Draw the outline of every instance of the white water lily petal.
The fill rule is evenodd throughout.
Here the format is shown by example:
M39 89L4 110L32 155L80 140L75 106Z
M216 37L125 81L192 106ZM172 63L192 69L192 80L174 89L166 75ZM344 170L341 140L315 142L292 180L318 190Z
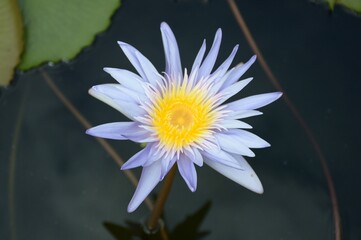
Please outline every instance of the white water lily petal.
M201 151L201 153L204 157L219 163L222 164L226 165L226 166L238 169L242 169L242 167L234 157L228 153L222 150L212 149L208 149L204 151Z
M245 144L245 143L238 138L234 137L233 135L229 135L227 130L226 134L218 133L214 135L217 139L221 148L226 151L232 153L243 155L243 156L254 157L255 155Z
M129 96L122 94L122 93L119 88L121 86L118 84L99 84L101 85L96 85L92 87L92 91L98 92L101 94L106 96L111 99L118 100L123 100L123 101L127 100L127 97Z
M193 149L194 155L195 155L194 159L192 159L193 162L200 167L204 166L203 165L203 158L201 154L198 149L194 148Z
M154 188L158 183L160 181L161 173L161 161L157 161L152 164L148 166L143 168L139 182L135 192L128 206L128 212L132 212L138 208L138 207L144 200L148 195Z
M253 55L246 63L237 65L233 70L231 74L228 77L226 81L224 81L224 83L221 89L224 89L235 83L237 81L238 81L241 76L246 72L255 61L256 59L256 55Z
M146 96L142 93L129 89L119 84L100 84L102 85L97 85L92 87L94 91L100 92L101 94L105 95L109 98L114 99L112 100L117 101L119 100L133 103L138 104L141 102L146 100Z
M222 37L222 33L221 29L218 29L215 36L212 46L208 54L200 67L198 74L198 80L202 78L207 77L211 72L216 61L219 50Z
M161 77L158 72L150 61L135 48L132 46L126 43L119 41L118 42L119 45L130 61L135 68L144 80L148 81L151 85L156 85L157 81L159 81Z
M200 49L196 57L191 70L190 75L193 75L191 74L195 72L193 71L198 71L204 56L206 48L206 40L204 40Z
M150 148L148 149L150 149L148 154L146 162L143 165L143 167L146 167L152 164L157 161L165 159L167 157L165 157L163 152L157 151L156 144L157 146L157 142L151 142L146 145Z
M203 166L203 158L198 149L197 149L193 147L188 147L190 148L185 148L184 151L185 155L189 158L197 165L201 167Z
M261 194L263 193L263 187L257 175L247 162L240 156L238 156L238 160L243 167L243 169L238 169L230 167L208 159L205 159L205 163L212 168L226 177L230 179L248 189L254 192Z
M280 98L283 94L280 92L271 92L273 93L268 93L255 95L240 99L230 103L227 103L227 107L225 109L234 111L245 110L251 110L260 108L269 104Z
M237 82L221 91L220 90L221 97L219 101L217 101L218 106L236 94L249 84L253 79L252 77Z
M143 128L140 128L136 131L129 133L124 133L124 136L130 140L139 143L150 143L155 142L159 139L157 137L153 136L152 135L149 131Z
M120 112L124 114L124 115L132 120L135 120L134 116L135 117L140 116L145 114L145 110L143 109L137 104L133 102L126 102L126 100L116 99L110 97L108 93L104 93L100 91L99 92L99 88L93 87L93 88L89 89L89 94L103 102L114 108Z
M255 116L262 115L263 113L259 111L253 110L238 110L240 111L231 112L226 115L228 116L225 116L225 119L241 119L250 117Z
M214 78L212 77L217 76L217 78L221 77L226 73L230 66L237 52L239 46L237 44L233 49L231 53L227 59L218 67L218 69L213 72L210 76L210 78Z
M197 186L197 175L195 167L192 160L187 157L185 155L182 157L177 161L178 169L180 173L190 190L193 192L196 190Z
M255 109L266 105L280 98L280 93L260 94L222 105L226 101L244 88L253 79L238 80L254 62L257 56L254 56L244 64L229 69L238 49L238 45L234 47L231 53L220 66L213 71L218 54L223 33L218 28L211 48L205 58L206 44L204 40L188 76L186 68L183 74L176 38L168 25L163 22L160 27L165 55L166 68L161 76L151 62L136 49L130 45L122 42L118 42L123 51L139 74L139 76L124 69L104 68L120 84L109 84L96 86L88 91L93 96L115 108L134 122L104 124L90 129L86 133L96 136L120 140L128 139L135 142L146 143L146 147L133 156L122 166L122 170L143 166L143 169L138 186L128 207L129 212L134 211L154 188L158 182L162 180L176 162L180 173L191 191L195 191L197 187L197 176L195 165L202 166L204 162L227 177L255 192L262 193L263 189L258 177L242 156L255 156L249 148L258 148L270 146L267 142L252 133L241 129L253 128L239 119L263 114Z
M217 93L219 93L220 90L224 83L227 79L230 74L232 74L232 73L234 69L232 69L228 71L221 77L216 79L214 79L214 83L211 87L210 91L209 91L211 95L213 95Z
M109 123L96 126L91 128L86 131L87 134L97 137L100 137L110 139L119 140L123 140L127 139L123 134L125 133L123 132L134 131L137 127L137 125L133 122L112 122L114 123Z
M144 165L148 158L149 154L151 148L149 144L146 147L134 155L121 166L121 170L125 170L135 168Z
M135 53L140 62L147 79L150 84L155 85L157 85L156 84L159 80L160 82L161 76L151 62L146 58L139 52L138 51Z
M252 129L252 126L244 122L239 120L230 119L226 119L221 121L219 122L221 123L218 124L227 129L235 128Z
M150 135L149 131L142 128L135 122L116 122L104 124L88 129L86 133L93 136L105 138L109 139L122 140L131 140L135 142L150 142L155 141Z
M106 67L106 68L102 69L109 74L123 86L132 90L144 94L144 90L145 84L142 78L135 74L127 70L123 69L112 68Z
M258 136L250 132L244 130L238 129L230 129L227 134L228 134L239 141L243 142L245 145L251 148L263 148L268 147L271 145L270 144Z
M182 79L183 77L180 58L179 53L177 42L172 31L168 25L167 23L163 22L161 24L161 30L162 38L164 49L166 61L166 73L171 77Z
M170 156L160 159L161 163L162 163L162 167L161 180L162 181L166 175L170 170L173 166L177 160L177 158L176 156L170 157L172 156Z
M127 99L124 101L129 101L136 102L134 103L140 104L145 101L147 100L147 99L146 95L140 93L133 90L128 89L120 85L118 87L119 92Z
M238 45L236 45L233 49L230 55L218 68L218 69L213 72L209 77L209 81L215 82L214 83L209 90L209 94L211 95L215 95L215 93L217 93L223 84L226 79L227 79L231 72L232 71L227 71L233 60L238 49Z
M141 76L143 81L147 81L146 75L145 74L139 61L139 60L135 54L136 51L138 51L137 49L130 45L126 43L119 41L118 40L118 45L119 45L126 56L136 70L140 75Z
M144 109L140 108L138 104L134 104L129 102L123 101L117 101L114 103L118 104L115 106L118 106L117 110L124 114L124 115L130 119L135 120L135 117L140 116L145 114L145 113Z

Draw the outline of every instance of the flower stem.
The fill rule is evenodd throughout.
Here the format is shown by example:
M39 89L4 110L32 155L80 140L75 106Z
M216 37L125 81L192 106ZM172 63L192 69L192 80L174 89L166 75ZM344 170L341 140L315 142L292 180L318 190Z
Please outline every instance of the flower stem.
M82 125L87 129L91 128L92 126L88 120L85 117L65 95L52 79L50 75L42 68L40 68L39 71L42 76L43 76L44 80L48 85L53 92L59 99L64 105ZM111 145L104 139L100 138L94 138L103 148L115 162L118 166L122 166L124 163L124 161ZM129 170L123 171L135 188L138 184L138 181L133 172ZM151 199L147 197L145 200L146 205L150 210L154 208Z
M293 103L286 93L282 87L280 83L271 70L264 57L257 45L238 7L234 0L227 0L233 14L254 53L257 55L259 62L261 66L270 80L277 90L283 92L283 99L301 127L303 128L321 163L321 165L327 184L329 193L331 200L333 217L335 233L335 240L342 240L342 229L340 213L336 191L332 176L325 156L313 132L309 126L306 122L297 108Z
M174 165L168 173L164 181L164 183L157 199L154 207L150 217L147 223L147 228L151 231L152 231L156 230L158 226L159 220L163 211L164 206L170 191L177 168L176 164L174 164Z

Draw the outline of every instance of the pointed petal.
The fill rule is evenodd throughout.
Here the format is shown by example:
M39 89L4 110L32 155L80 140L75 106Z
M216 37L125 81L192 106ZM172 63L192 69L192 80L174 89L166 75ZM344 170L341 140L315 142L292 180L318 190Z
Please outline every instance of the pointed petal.
M161 161L157 161L152 164L148 166L143 168L139 182L135 192L128 206L128 212L132 212L138 208L138 207L144 200L154 188L158 183L160 181L161 171Z
M128 59L140 75L144 81L147 81L146 75L145 74L139 61L139 60L135 54L136 51L138 51L137 49L130 45L126 43L119 41L118 42L118 43L124 53L127 57Z
M229 131L225 131L227 132L223 134L221 133L214 134L217 139L221 148L226 151L232 153L243 155L243 156L254 157L255 155L245 144L239 137L229 134L226 133Z
M145 148L138 152L134 155L121 166L121 170L125 170L138 167L141 166L145 165L144 164L147 160L151 146L148 143L147 146Z
M221 97L219 101L216 103L219 105L221 104L239 92L253 80L253 78L248 78L246 79L245 79L235 83L232 85L220 91Z
M117 140L124 140L129 139L124 136L124 133L136 130L137 126L134 122L112 122L114 123L109 123L96 126L87 130L86 133L93 136L98 137Z
M120 84L103 84L99 85L93 86L94 90L101 93L101 94L105 95L109 98L115 100L113 101L118 101L118 100L136 104L138 104L145 101L146 99L146 95L145 97L144 93L140 93L130 89L124 87Z
M142 79L137 75L127 70L114 68L107 68L109 67L102 69L109 74L117 81L122 85L125 87L137 92L145 94L144 93L144 87L145 85Z
M189 147L189 148L184 149L184 151L188 158L192 160L192 162L201 167L203 166L203 158L198 149L197 149L193 147Z
M228 153L225 152L225 151L218 149L208 149L204 151L201 151L201 154L206 158L213 161L218 162L221 164L226 165L233 168L242 169L242 167L234 157Z
M177 158L176 156L170 157L172 156L168 156L164 158L163 157L160 161L162 162L162 167L161 180L163 180L163 179L176 162Z
M225 117L225 119L239 119L246 118L254 116L262 115L263 113L259 111L253 110L238 110L240 111L236 111L228 113Z
M193 163L187 156L183 155L183 157L182 155L178 161L177 160L178 169L180 173L190 190L193 192L196 190L197 186L197 175L195 167Z
M213 86L210 88L209 93L211 95L212 95L216 94L223 85L225 80L227 80L229 75L232 73L233 69L229 71L227 71L234 58L236 53L238 49L238 45L237 45L233 48L232 52L228 58L224 61L220 67L210 75L209 80L210 81L214 82Z
M135 142L142 143L147 143L149 144L158 140L158 138L157 137L152 135L152 132L149 132L148 130L141 127L137 127L139 128L135 131L122 134L130 140Z
M232 72L234 69L233 67L232 69L228 71L221 77L217 79L214 79L214 82L209 92L210 95L214 95L218 93L219 93L219 92L225 81Z
M258 177L254 171L242 156L237 156L237 159L244 168L243 170L238 169L227 166L211 160L207 159L205 159L205 163L215 170L217 171L226 177L232 180L248 189L257 193L262 194L263 192L263 187Z
M155 86L157 83L157 82L161 81L161 76L151 62L139 52L137 50L136 54L137 58L138 58L141 65L148 81L149 83Z
M212 46L207 56L204 60L199 70L198 75L198 79L200 79L203 77L207 77L211 72L216 61L220 46L222 37L222 33L221 29L218 29L215 36Z
M232 71L232 72L224 83L221 89L224 89L238 81L241 76L246 72L255 61L256 59L256 55L255 55L251 57L251 59L246 62L247 63L237 65Z
M177 79L182 79L183 77L180 58L179 51L176 39L172 31L168 25L167 23L163 22L161 24L161 30L162 38L164 49L166 61L166 72L170 77L174 77Z
M282 96L282 92L271 92L273 93L268 93L255 95L244 98L241 99L230 103L227 103L227 105L226 109L229 110L235 111L244 110L251 110L260 108L273 102Z
M126 43L118 41L118 43L121 48L129 60L144 80L148 81L150 84L155 85L157 81L160 81L161 77L158 72L150 61L136 49L132 46Z
M125 115L127 117L131 119L131 120L135 120L135 118L133 117L142 116L146 113L144 109L143 109L137 104L135 102L127 101L121 98L115 99L114 96L113 92L105 91L105 87L99 87L102 85L100 85L92 87L89 91L89 94L103 102L109 105Z
M252 129L252 126L244 122L239 120L229 119L225 119L221 121L220 121L219 125L227 129L236 128Z
M177 159L177 158L175 155L170 161L169 163L166 171L169 172L171 168L172 168L175 163Z
M212 76L217 75L219 77L221 77L226 73L230 66L236 54L238 49L238 45L236 45L233 49L231 53L227 59L211 74L211 79L212 77Z
M191 70L190 75L197 69L199 69L200 66L204 56L206 48L206 40L204 40L200 49L196 57Z
M159 151L158 146L157 148L158 142L153 142L155 143L148 143L147 146L149 146L150 151L147 157L147 159L143 166L148 166L161 159L164 159L164 152Z
M124 96L124 95L119 89L120 84L99 84L101 85L96 85L91 88L91 91L95 91L101 93L99 94L105 95L109 98L111 99L122 100L124 101L127 100L127 96Z
M271 145L270 144L258 136L250 132L244 130L238 129L230 129L227 134L231 136L238 141L243 142L247 147L254 148L263 148L268 147Z

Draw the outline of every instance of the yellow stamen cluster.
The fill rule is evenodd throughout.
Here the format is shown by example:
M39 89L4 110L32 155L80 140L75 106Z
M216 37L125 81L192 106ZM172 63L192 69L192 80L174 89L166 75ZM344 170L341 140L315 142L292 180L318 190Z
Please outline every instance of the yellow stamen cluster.
M165 146L166 148L178 151L187 146L200 139L212 125L216 117L216 113L212 109L212 101L207 98L207 92L203 89L196 87L191 90L186 90L186 85L185 83L181 86L172 86L165 90L162 95L157 98L155 102L155 106L151 115L152 123L159 138L161 144Z

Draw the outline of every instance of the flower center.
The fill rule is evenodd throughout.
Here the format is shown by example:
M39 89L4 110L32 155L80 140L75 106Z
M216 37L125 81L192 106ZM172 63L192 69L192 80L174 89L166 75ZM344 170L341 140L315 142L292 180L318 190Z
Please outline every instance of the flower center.
M181 128L188 128L192 125L193 121L193 114L189 108L187 108L187 105L183 104L178 104L173 107L173 109L170 109L169 114L169 123L173 126L180 129Z
M183 148L191 144L200 140L207 133L214 123L217 114L212 109L213 104L211 100L207 98L207 92L203 89L199 87L195 87L189 91L183 86L173 86L166 89L156 98L152 112L150 115L155 132L158 137L161 144L169 150L179 151Z

